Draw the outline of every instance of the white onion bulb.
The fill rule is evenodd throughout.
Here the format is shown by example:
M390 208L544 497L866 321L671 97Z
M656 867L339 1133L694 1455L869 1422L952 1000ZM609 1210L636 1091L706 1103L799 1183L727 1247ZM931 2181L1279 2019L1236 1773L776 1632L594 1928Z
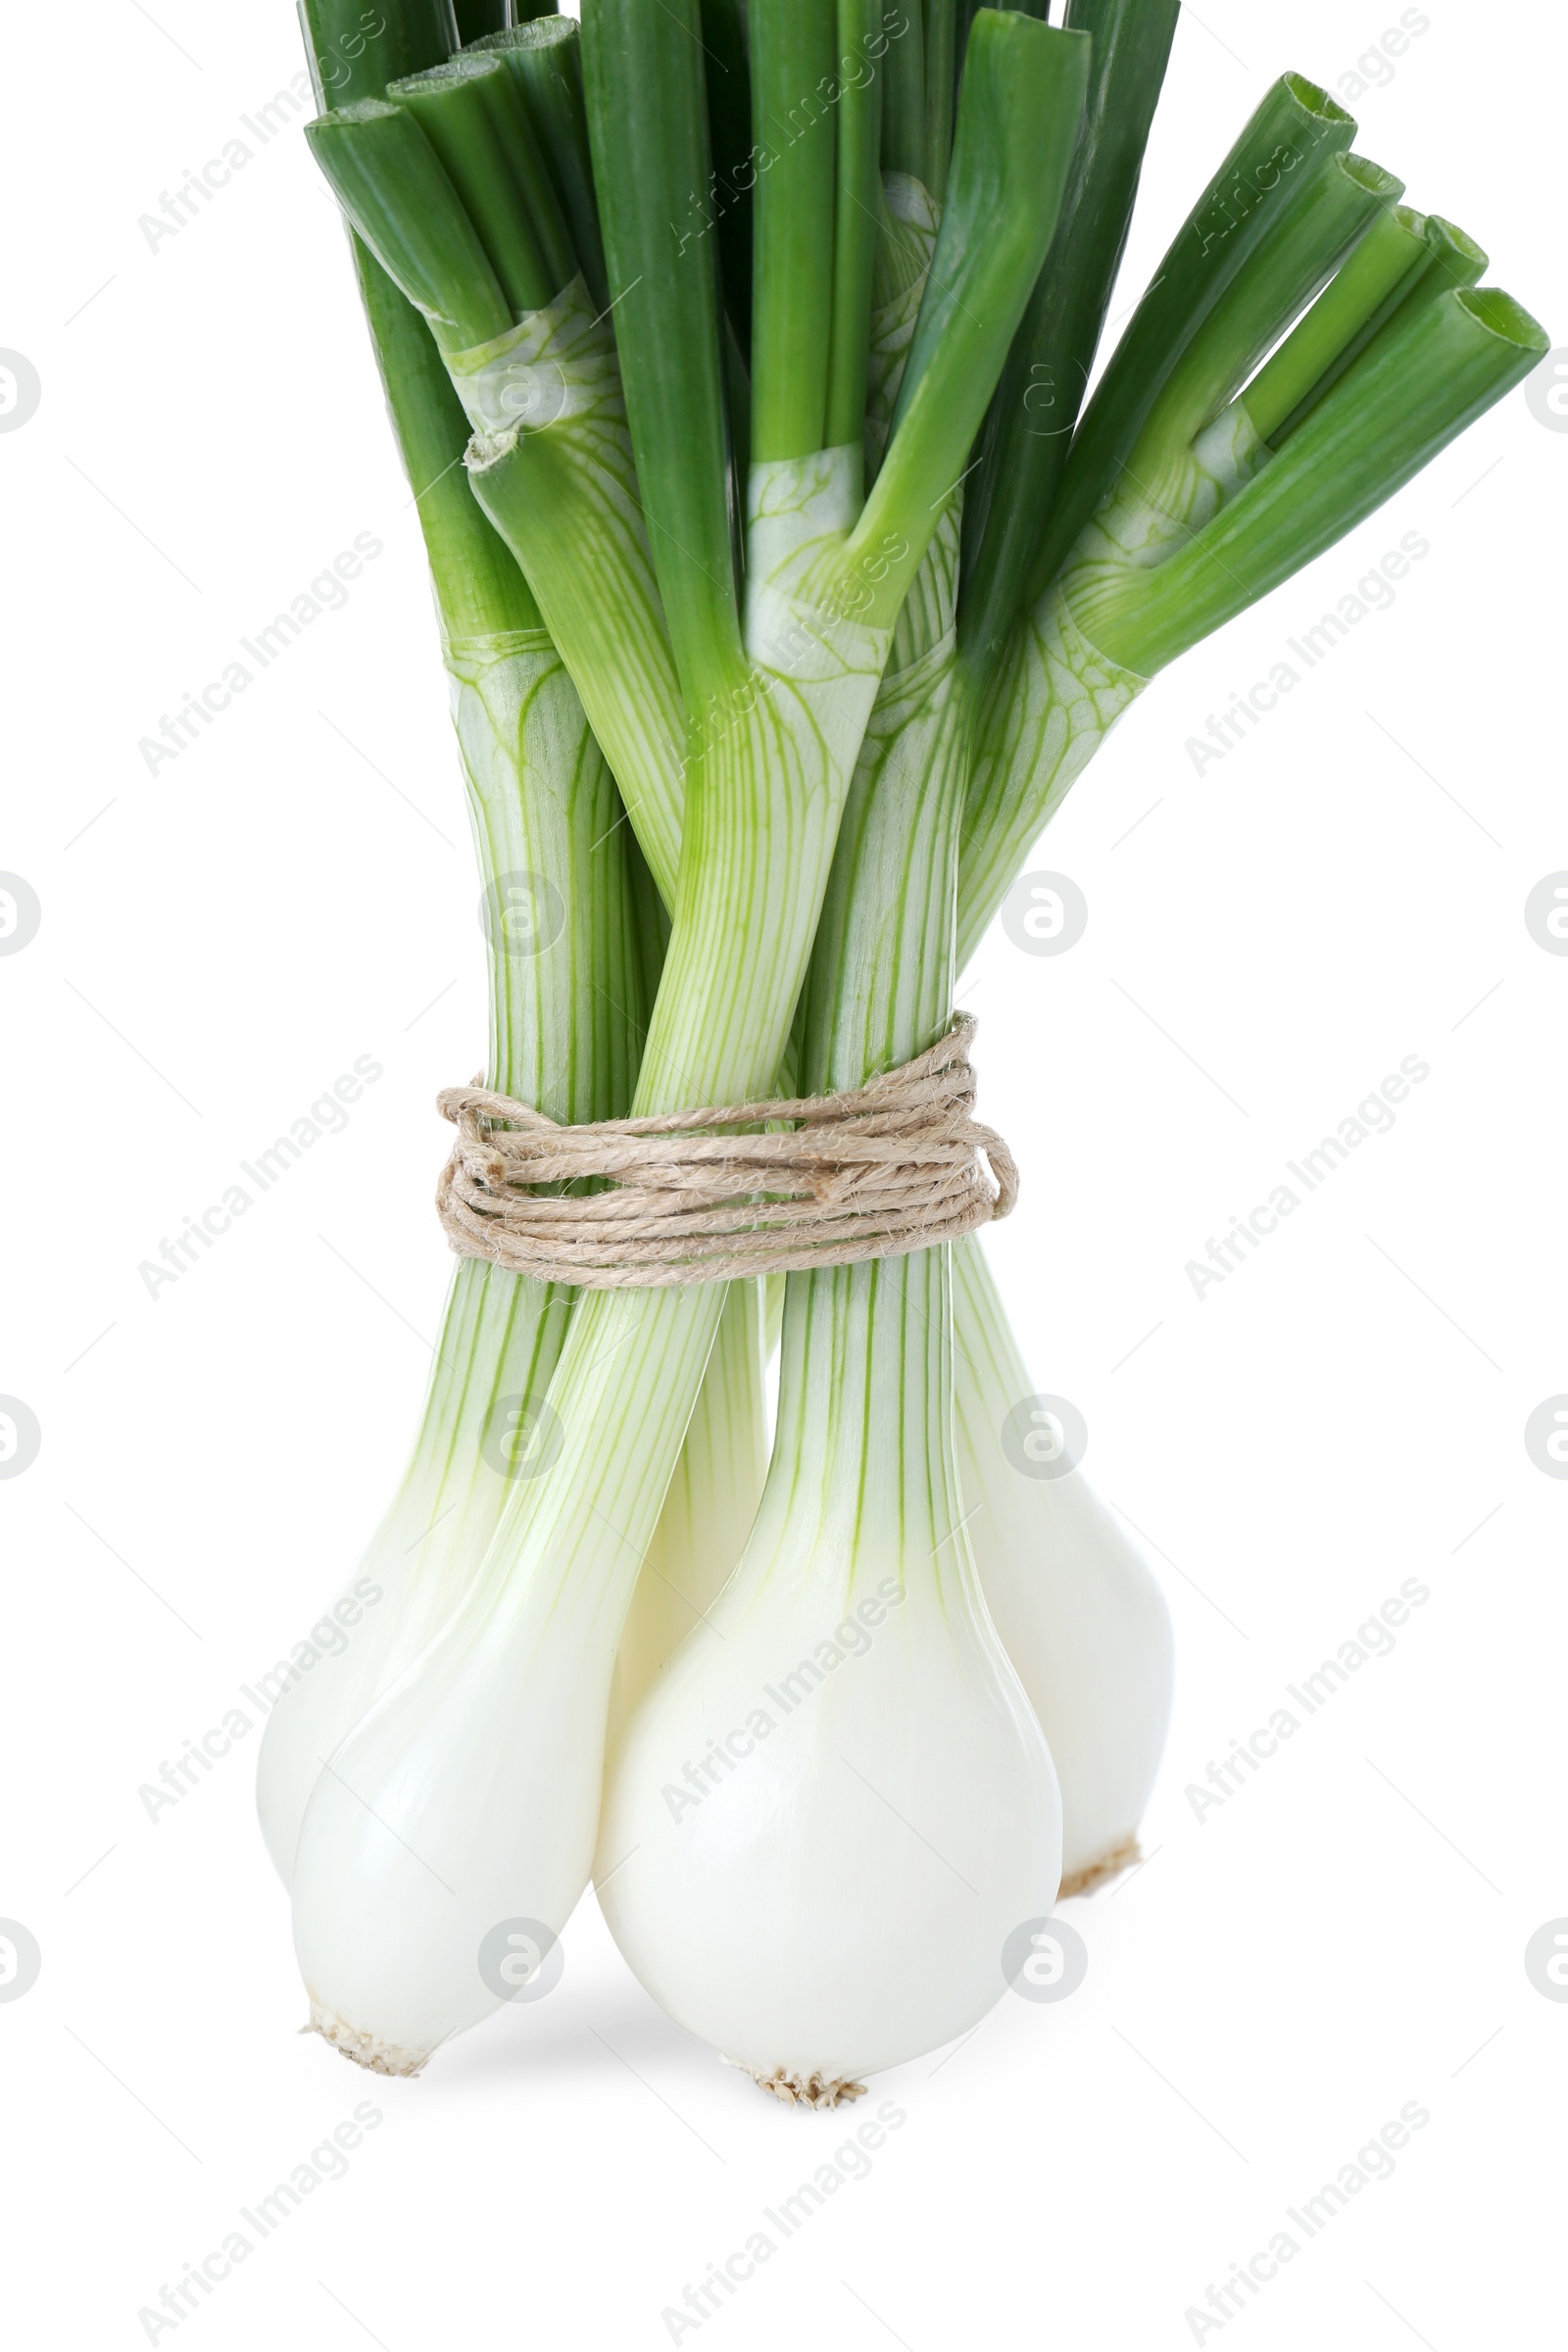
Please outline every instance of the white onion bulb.
M981 1247L972 1237L954 1247L958 1468L977 1568L992 1618L1046 1734L1060 1781L1063 1818L1062 1892L1084 1891L1136 1858L1138 1828L1155 1778L1170 1719L1174 1661L1171 1622L1162 1593L1143 1559L1076 1466L1055 1475L1028 1475L1007 1454L1003 1434L1033 1389Z

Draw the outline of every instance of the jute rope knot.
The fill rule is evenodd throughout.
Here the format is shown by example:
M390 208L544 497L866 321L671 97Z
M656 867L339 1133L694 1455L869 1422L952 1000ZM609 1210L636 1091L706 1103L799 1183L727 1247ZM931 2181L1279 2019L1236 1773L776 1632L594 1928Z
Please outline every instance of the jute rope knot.
M848 1093L564 1126L524 1103L475 1085L443 1090L436 1101L459 1136L437 1188L437 1206L452 1249L535 1278L592 1289L660 1287L850 1263L927 1249L1011 1211L1018 1190L1017 1169L1002 1138L972 1117L977 1078L967 1056L977 1024L962 1014L936 1045L905 1064ZM611 1189L563 1197L533 1188L609 1178Z

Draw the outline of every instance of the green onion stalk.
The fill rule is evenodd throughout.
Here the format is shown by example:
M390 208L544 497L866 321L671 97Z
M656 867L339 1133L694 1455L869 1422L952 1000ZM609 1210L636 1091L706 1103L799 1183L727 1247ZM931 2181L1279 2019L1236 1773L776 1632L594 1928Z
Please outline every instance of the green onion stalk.
M423 530L478 866L489 981L490 1039L483 1082L569 1123L620 1115L628 1108L662 953L663 924L606 762L521 572L471 496L461 464L470 429L424 321L360 240L350 235L354 267L391 420ZM418 1429L399 1486L355 1572L291 1660L264 1735L257 1788L264 1836L285 1885L291 1878L301 1820L324 1760L446 1622L484 1555L514 1485L538 1474L555 1442L544 1400L578 1293L466 1258L454 1275ZM647 1580L673 1594L686 1560L742 1540L727 1525L756 1507L764 1462L760 1286L732 1285L715 1367L724 1385L700 1400L670 1496L671 1525L651 1545ZM445 8L383 13L384 46L365 39L356 17L313 4L304 14L318 96L356 73L362 96L392 74L456 46ZM693 1512L693 1491L709 1496L721 1464L724 1518Z
M798 120L801 101L831 69L840 27L832 6L771 0L750 12L754 119L778 151L756 192L744 581L731 570L729 442L712 247L672 248L666 225L706 175L707 126L695 13L602 0L585 24L587 117L614 313L612 352L529 264L547 239L495 165L517 126L497 69L439 74L319 120L312 141L352 220L430 323L477 431L468 470L480 503L518 557L636 819L669 702L648 688L657 632L636 623L662 609L678 696L685 797L671 932L633 1107L656 1112L765 1092L778 1072L816 928L847 793L900 609L963 466L1053 225L1033 151L1039 125L1081 104L1079 43L1024 19L987 14L971 34L948 207L887 456L865 496L860 442L826 439L863 376L872 212L833 203L840 151L874 172L876 151L854 131L862 94ZM597 1829L602 1739L616 1637L696 1398L723 1302L710 1286L673 1286L580 1300L547 1399L562 1433L556 1459L513 1495L478 1579L416 1666L368 1713L315 1788L301 1831L293 1877L296 1942L318 2028L341 2048L397 2072L496 2004L474 1955L500 1922L524 1915L556 1934L586 1884ZM616 499L617 377L641 511ZM858 332L833 290L842 275L866 290ZM606 676L623 618L632 661ZM879 37L864 9L845 11L861 40Z

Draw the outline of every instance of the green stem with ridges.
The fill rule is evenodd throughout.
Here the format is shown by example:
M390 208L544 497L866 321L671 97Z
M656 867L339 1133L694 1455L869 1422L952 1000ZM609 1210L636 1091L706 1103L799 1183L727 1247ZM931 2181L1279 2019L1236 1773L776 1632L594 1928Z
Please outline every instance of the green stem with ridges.
M881 80L869 63L869 46L880 21L880 0L837 0L838 85L837 167L835 185L831 325L824 446L837 448L858 441L863 428L868 366L867 328L880 208L880 147ZM851 77L855 66L863 77Z
M1313 306L1261 368L1241 398L1255 433L1266 443L1287 438L1293 422L1303 418L1310 394L1326 392L1396 306L1429 257L1421 215L1400 204L1375 222Z
M574 237L553 176L535 118L536 112L547 111L548 84L541 90L539 105L530 103L524 81L504 57L497 61L504 69L498 77L485 71L481 88L524 206L531 234L543 260L546 281L553 297L576 275L579 264ZM488 54L467 61L487 70L492 60ZM527 39L527 27L514 29L512 37ZM570 34L566 34L567 54L575 54Z
M542 429L483 443L469 456L468 478L472 492L528 579L550 633L567 661L594 730L615 776L662 893L672 897L679 856L680 810L687 758L688 722L643 516L610 326L605 322L581 346L595 371L584 390L584 405ZM565 362L574 384L578 367Z
M881 164L884 172L902 172L922 180L926 165L925 52L922 0L897 0L884 11L883 23L888 38L884 56L885 89L881 121Z
M940 206L944 199L955 126L956 0L924 0L924 55L923 68L925 119L923 179L934 201Z
M475 42L473 54L499 57L513 75L567 230L571 246L597 307L604 308L610 300L593 180L582 74L579 31L576 20L547 15L539 22L514 26Z
M753 148L746 0L701 0L700 24L705 53L705 75L710 126L711 176L706 188L694 191L700 199L706 195L719 246L723 299L741 353L750 350L753 227L753 189L757 175Z
M755 190L751 357L752 406L751 443L754 463L809 456L824 447L829 344L833 316L833 271L822 263L834 250L835 112L820 94L834 80L837 25L834 0L752 0L749 11L754 143L773 158Z
M1136 581L1071 594L1078 623L1110 660L1149 677L1304 564L1383 502L1530 371L1550 344L1539 324L1504 293L1469 290L1418 307L1403 324L1399 316L1269 464L1187 546Z
M679 677L689 706L729 691L743 671L726 492L724 389L719 348L715 250L710 236L677 228L692 192L708 186L709 157L702 45L696 0L672 0L652 11L637 0L594 0L584 19L584 70L590 132L632 446L656 572Z
M979 683L1001 656L1036 560L1064 467L1126 239L1147 143L1179 13L1179 0L1072 0L1066 26L1089 33L1093 48L1085 116L1055 234L989 412L979 466L966 488L964 550L959 601L960 644Z
M415 497L445 634L455 639L541 627L539 610L512 554L473 500L462 463L468 425L427 325L361 240L351 233L351 245L363 302L395 436Z
M1364 159L1340 153L1321 172L1302 181L1189 345L1165 384L1125 463L1125 481L1141 497L1157 503L1162 475L1173 466L1178 467L1195 438L1246 380L1264 354L1330 278L1346 255L1402 195L1402 183Z
M1351 143L1353 120L1322 91L1297 74L1286 74L1261 103L1168 249L1095 392L1078 429L1046 529L1026 577L1019 604L1032 604L1059 570L1083 525L1113 482L1171 372L1209 314L1288 203L1300 175L1311 175Z
M1385 339L1406 332L1423 311L1449 294L1478 285L1488 266L1489 256L1466 232L1437 214L1424 217L1421 231L1426 257L1323 379L1318 380L1276 436L1281 443L1290 437L1351 369L1380 350Z
M749 1551L799 1572L812 1558L853 1585L884 1574L972 1602L973 1577L953 1452L950 1258L946 1247L868 1264L788 1276L779 1370L779 1416L769 1472ZM967 760L963 688L950 639L884 683L850 795L808 984L804 1089L835 1092L901 1063L938 1038L952 1014L954 872ZM951 592L956 531L926 562L946 564Z
M320 116L306 125L306 138L350 221L411 302L426 315L439 343L449 352L485 344L509 329L514 316L483 245L435 150L410 110L379 100L366 100Z
M893 438L850 549L851 562L905 541L866 606L868 616L893 620L929 544L936 513L962 476L977 423L973 386L995 382L1054 231L1081 119L1089 66L1089 43L1083 35L1054 30L1020 15L983 10L971 30L946 206L893 420Z
M1444 294L1478 284L1489 259L1472 238L1439 216L1425 217L1396 208L1396 220L1404 234L1387 258L1391 276L1393 263L1414 243L1418 247L1410 269L1393 281L1383 298L1360 318L1327 365L1272 432L1262 436L1279 448L1396 320L1406 329L1419 311ZM1331 311L1320 335L1309 346L1314 355L1343 321ZM1340 280L1336 278L1323 299L1329 304L1339 290ZM1243 403L1251 418L1253 387L1250 387ZM1303 329L1312 329L1316 314L1301 322ZM1341 274L1348 277L1359 253Z

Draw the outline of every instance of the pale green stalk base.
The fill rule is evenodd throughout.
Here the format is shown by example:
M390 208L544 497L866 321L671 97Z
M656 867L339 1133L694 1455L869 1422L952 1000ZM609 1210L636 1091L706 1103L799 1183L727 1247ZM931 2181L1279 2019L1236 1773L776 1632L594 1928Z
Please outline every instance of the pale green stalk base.
M1014 631L982 719L966 808L959 888L957 962L960 972L970 959L1032 846L1115 723L1148 682L1100 654L1078 626L1059 587L1043 596Z
M741 1558L763 1488L768 1458L763 1377L766 1354L761 1283L739 1281L728 1286L718 1332L655 1535L646 1552L618 1646L607 1738L612 1746L621 1725L685 1637L695 1629Z

